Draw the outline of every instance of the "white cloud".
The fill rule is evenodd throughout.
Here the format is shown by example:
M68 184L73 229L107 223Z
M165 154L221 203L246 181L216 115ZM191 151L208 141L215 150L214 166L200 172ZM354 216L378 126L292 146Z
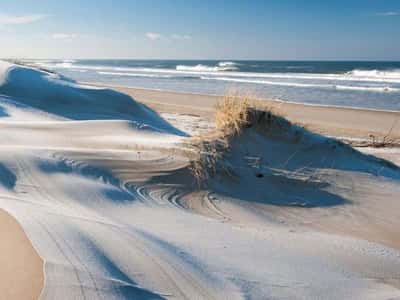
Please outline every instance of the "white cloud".
M19 25L28 24L39 21L43 19L48 17L48 15L42 14L18 15L20 16L14 15L0 14L0 25Z
M193 38L189 35L185 35L173 34L171 36L172 39L179 40L189 40Z
M166 35L163 35L159 33L151 32L149 32L145 34L147 38L154 41L157 40L167 40L165 41L172 40L189 40L193 38L189 35L175 34Z
M400 16L400 12L398 11L387 11L389 12L384 12L376 13L375 16L384 16L382 17L389 16Z
M158 40L162 38L162 35L158 33L151 32L147 32L149 33L146 33L146 37L150 39L151 40Z
M74 33L54 33L50 36L54 39L68 41L70 41L76 38L80 37L80 34Z

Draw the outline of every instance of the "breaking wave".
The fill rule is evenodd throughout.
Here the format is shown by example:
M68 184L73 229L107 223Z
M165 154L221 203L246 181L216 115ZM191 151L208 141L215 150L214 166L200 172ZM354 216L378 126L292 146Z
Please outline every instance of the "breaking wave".
M177 71L184 71L205 72L210 72L231 71L237 71L238 69L237 64L234 62L226 61L228 62L219 62L217 66L210 66L206 65L198 64L194 66L182 65L177 65L176 68Z
M200 77L196 76L178 76L174 75L156 74L136 73L118 72L114 72L98 71L97 74L103 75L120 76L135 77L154 78L169 78L174 79L172 78L181 79L197 79Z
M266 80L250 79L239 78L225 77L208 77L202 76L201 79L206 80L215 80L235 82L242 83L246 83L261 84L292 87L313 88L320 88L338 90L368 91L371 92L400 92L400 88L394 88L387 86L357 86L347 85L325 84L313 84L292 82L270 81Z
M364 70L354 69L346 74L351 75L357 77L380 78L378 79L396 79L400 80L400 69L388 70Z

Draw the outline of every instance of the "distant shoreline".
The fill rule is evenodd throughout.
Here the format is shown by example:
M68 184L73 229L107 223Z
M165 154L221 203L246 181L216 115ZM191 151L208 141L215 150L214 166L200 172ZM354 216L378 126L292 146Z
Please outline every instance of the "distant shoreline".
M400 110L379 109L363 107L354 106L336 105L327 104L309 103L293 101L288 100L284 100L277 98L267 98L257 97L256 100L274 101L279 103L283 103L299 105L319 107L335 108L342 109L347 109L367 111L380 112L400 113ZM117 89L129 89L150 91L172 93L190 95L200 96L223 97L223 94L215 94L188 92L180 92L172 90L140 87L120 85L116 84L108 84L100 82L93 82L83 81L79 83L87 85L91 85L112 88Z
M371 109L347 107L298 103L279 100L262 99L269 106L277 110L294 123L296 123L322 134L339 137L358 138L369 139L371 134L378 137L386 135L394 123L393 133L400 132L400 111L379 110ZM82 82L82 84L110 88L114 89L131 96L135 99L144 103L159 112L172 112L184 114L197 114L211 119L215 104L224 96L218 95L210 95L190 93L183 93L172 91L126 87L96 83Z
M356 61L264 61L230 60L124 60L113 59L107 60L65 60L23 61L31 66L51 70L80 82L88 82L106 84L112 83L114 86L151 89L212 95L219 95L224 94L231 89L247 91L252 91L257 97L278 99L293 103L305 103L313 105L321 105L390 111L400 111L398 99L400 94L400 62Z

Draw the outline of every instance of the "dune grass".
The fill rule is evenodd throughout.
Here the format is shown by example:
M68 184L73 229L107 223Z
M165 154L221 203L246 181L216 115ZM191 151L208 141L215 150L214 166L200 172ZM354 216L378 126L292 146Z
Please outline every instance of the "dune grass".
M251 108L250 101L247 97L227 96L216 104L215 121L216 128L221 134L228 135L240 135L242 129L248 125L249 121L249 116Z
M190 170L196 181L199 187L205 184L208 179L218 171L230 176L235 177L231 167L224 159L225 154L229 151L232 140L242 135L245 130L249 128L253 128L264 131L264 133L271 132L272 128L283 128L292 125L278 113L263 103L249 96L243 96L235 94L229 94L216 104L215 121L216 129L208 133L191 138L191 146L192 150L189 157L190 161Z

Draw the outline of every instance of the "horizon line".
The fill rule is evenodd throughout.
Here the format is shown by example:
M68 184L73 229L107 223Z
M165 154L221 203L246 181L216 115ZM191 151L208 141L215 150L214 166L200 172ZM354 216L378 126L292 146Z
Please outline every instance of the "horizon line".
M119 58L115 57L111 58L102 57L96 58L65 58L61 57L55 58L44 58L14 57L0 57L0 60L138 60L169 61L272 61L270 62L277 61L302 62L400 62L400 59L257 59L250 59L220 58L160 58L129 58L123 57Z

